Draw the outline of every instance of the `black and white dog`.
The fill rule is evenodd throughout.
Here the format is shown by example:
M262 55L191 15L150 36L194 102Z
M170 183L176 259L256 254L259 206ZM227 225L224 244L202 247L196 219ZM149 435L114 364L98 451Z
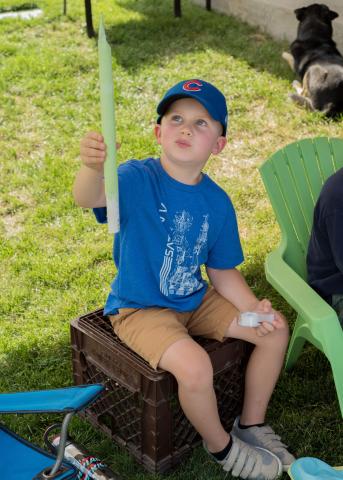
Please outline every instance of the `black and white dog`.
M301 80L292 82L297 93L290 95L294 101L311 109L320 111L329 117L334 117L343 112L343 59L332 38L332 21L338 17L337 13L330 10L325 4L313 4L307 7L298 8L294 12L299 23L297 37L290 46L290 53L284 52L282 56Z

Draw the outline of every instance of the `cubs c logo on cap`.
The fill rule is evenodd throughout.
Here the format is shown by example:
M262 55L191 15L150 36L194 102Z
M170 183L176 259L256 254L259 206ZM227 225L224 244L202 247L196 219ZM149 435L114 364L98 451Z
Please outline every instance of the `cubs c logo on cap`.
M198 80L191 80L186 82L185 82L182 87L184 91L201 91L201 89L200 87L204 85Z

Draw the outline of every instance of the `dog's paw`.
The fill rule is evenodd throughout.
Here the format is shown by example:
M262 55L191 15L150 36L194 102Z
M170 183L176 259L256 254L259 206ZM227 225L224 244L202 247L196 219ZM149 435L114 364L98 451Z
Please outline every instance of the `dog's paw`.
M314 111L314 108L311 101L308 97L305 97L296 93L292 93L294 94L289 94L289 98L295 103L304 107L309 110Z
M297 94L301 95L303 93L303 89L302 85L298 80L294 80L292 83L292 87L294 88L297 93Z

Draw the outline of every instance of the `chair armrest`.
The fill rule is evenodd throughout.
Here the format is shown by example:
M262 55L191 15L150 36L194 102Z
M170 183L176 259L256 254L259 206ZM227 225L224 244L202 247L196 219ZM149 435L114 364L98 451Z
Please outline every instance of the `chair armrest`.
M281 246L269 254L266 259L265 266L265 271L267 280L284 298L292 307L293 309L305 319L311 319L312 322L320 321L321 322L333 322L337 323L337 315L333 308L322 299L282 258L282 248Z
M84 408L96 399L104 389L103 385L97 384L85 385L56 389L37 391L10 393L6 393L0 394L0 413L40 413L47 412L62 413L75 412Z

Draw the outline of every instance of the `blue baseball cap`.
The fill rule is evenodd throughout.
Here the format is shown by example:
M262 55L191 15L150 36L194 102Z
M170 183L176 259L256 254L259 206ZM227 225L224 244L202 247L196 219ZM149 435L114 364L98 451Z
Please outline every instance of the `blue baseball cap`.
M225 96L214 86L206 81L198 79L192 79L179 82L167 91L157 107L158 118L156 123L160 123L163 116L166 112L171 103L178 99L185 98L192 98L201 103L203 107L207 110L213 119L221 123L223 127L223 135L225 136L227 131L228 113Z

